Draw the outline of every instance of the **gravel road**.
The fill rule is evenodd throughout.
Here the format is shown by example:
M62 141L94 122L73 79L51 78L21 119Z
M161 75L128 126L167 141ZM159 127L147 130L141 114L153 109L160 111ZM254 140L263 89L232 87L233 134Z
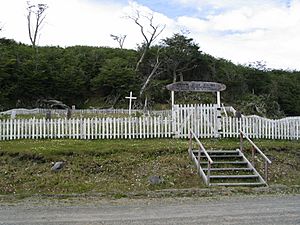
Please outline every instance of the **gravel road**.
M219 199L207 198L194 198L150 199L139 200L122 199L113 201L105 200L96 200L90 201L84 200L70 201L66 200L54 201L30 201L26 200L15 203L0 203L0 224L21 225L41 225L78 224L82 225L95 224L111 224L115 225L126 224L164 225L210 224L235 224L244 225L258 224L291 225L300 224L300 195L288 196L257 196L223 197Z

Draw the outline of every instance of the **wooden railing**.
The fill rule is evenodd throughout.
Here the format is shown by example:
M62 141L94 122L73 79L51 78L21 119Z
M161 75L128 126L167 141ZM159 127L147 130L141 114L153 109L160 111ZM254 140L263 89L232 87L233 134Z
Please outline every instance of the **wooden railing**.
M222 136L226 138L237 137L238 139L241 129L249 138L264 139L275 139L296 140L300 140L300 117L288 117L280 119L270 119L257 116L243 116L242 118L230 117L222 117Z
M257 152L261 155L264 160L264 176L266 183L268 180L268 170L269 164L271 164L272 163L270 159L264 154L250 138L241 130L240 131L240 149L243 153L244 144L243 142L245 137L248 140L251 145L252 159L252 164L254 168L255 166L255 153Z
M189 138L190 127L198 138L210 138L222 136L224 138L239 137L241 129L248 138L296 140L300 140L300 117L291 117L275 120L254 116L243 116L242 118L228 117L220 117L217 106L211 105L205 105L174 105L173 113L169 110L161 111L151 111L148 113L137 114L136 116L128 116L128 110L118 109L100 109L72 110L72 117L68 120L67 110L51 110L52 116L52 120L45 116L49 109L14 109L4 112L0 112L0 140L28 138L70 138L79 137L88 139L111 138L137 138L162 137ZM32 119L27 119L29 116L24 117L16 116L20 114L29 114ZM73 127L80 127L79 131L73 129ZM159 134L160 135L156 136L156 127ZM135 131L130 131L132 127ZM86 127L87 133L84 133ZM142 128L146 127L146 130Z
M192 154L193 148L193 139L195 139L199 147L198 150L198 157L197 159L195 158L192 160L196 161L197 167L199 173L203 178L206 184L209 185L210 183L210 176L211 164L213 164L213 161L207 152L203 145L192 130L190 128L189 146L189 150L190 156L194 157L194 154ZM201 166L201 152L203 152L207 159L207 173L205 174Z
M167 117L132 117L126 118L103 118L63 119L52 119L48 120L44 119L20 119L0 120L0 140L27 139L58 139L62 138L77 139L128 139L151 138L170 138L172 134L171 120Z
M51 112L51 114L57 114L57 115L65 117L67 114L68 109L56 109L36 108L32 109L18 108L14 108L16 109L12 109L5 111L0 112L0 115L11 115L9 116L16 115L32 115L32 117L39 115L41 115L45 116L46 113ZM84 118L84 115L88 116L88 114L96 115L100 115L109 114L109 115L114 114L118 115L119 114L124 114L124 116L128 115L130 110L126 109L98 109L94 108L96 109L71 109L72 115L76 114L75 118L79 117L81 114ZM171 110L146 110L148 111L140 110L136 110L134 109L130 111L133 113L140 113L141 115L150 116L148 115L167 117L167 116L171 116Z

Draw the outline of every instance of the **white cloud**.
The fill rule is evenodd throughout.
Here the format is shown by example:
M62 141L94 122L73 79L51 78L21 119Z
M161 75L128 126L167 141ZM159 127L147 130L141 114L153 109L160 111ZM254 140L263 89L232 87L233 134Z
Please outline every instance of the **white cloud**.
M263 0L265 1L257 0L252 0L248 1L244 0L171 0L173 3L178 4L184 7L192 7L200 9L200 10L205 9L205 10L210 9L213 11L216 9L231 10L240 8L245 7L249 7L253 8L257 7L274 6L278 6L289 5L285 2L288 0Z
M131 20L124 17L127 15L132 15L134 12L133 8L136 8L148 15L153 14L154 18L153 24L159 24L167 26L161 37L171 36L174 28L173 20L160 13L153 12L150 9L132 1L127 4L120 4L116 2L108 1L74 0L43 0L42 2L50 6L46 11L46 18L43 28L40 33L39 45L58 45L63 46L82 45L118 47L117 42L113 41L109 34L122 35L127 34L124 47L129 48L134 48L139 44L143 42L143 38L137 25ZM4 25L4 29L1 35L7 38L11 38L24 43L30 44L27 27L26 14L27 14L26 7L26 0L1 0L0 5L0 21ZM39 3L42 1L32 0L31 3ZM142 23L147 24L145 20Z
M150 9L132 1L127 4L121 4L116 1L70 0L44 0L42 2L48 4L47 15L39 42L40 45L58 45L62 46L79 45L105 46L118 47L117 42L113 41L109 34L128 34L124 46L128 48L134 48L144 40L138 27L132 20L123 18L127 14L132 13L132 8L140 8L143 12L154 13L154 24L166 24L167 26L160 38L168 37L184 28L190 31L189 35L198 43L203 51L217 57L222 57L240 63L245 63L260 60L266 61L269 67L278 68L291 68L300 70L300 49L298 45L300 38L300 0L292 0L289 5L280 0L269 0L265 1L255 0L250 1L240 0L174 0L183 7L190 6L200 9L200 15L205 8L209 12L200 18L187 15L176 18L170 18L160 13L154 12ZM0 21L4 28L0 35L9 38L25 43L29 43L26 20L26 0L0 0ZM32 2L41 2L36 0Z
M177 22L179 26L184 26L190 30L188 31L195 32L207 32L207 31L209 28L209 23L207 23L207 21L196 18L194 18L186 16L182 16L177 19Z
M117 4L104 4L91 3L87 1L77 0L66 0L58 2L57 0L48 0L49 8L46 19L47 23L44 28L40 44L42 45L51 43L53 45L60 45L64 46L68 45L82 45L105 46L113 46L117 47L117 43L113 42L109 34L123 34L134 33L135 26L122 18L124 14L123 9L125 7ZM134 36L129 35L125 42L130 42L130 43L138 41Z
M124 8L123 12L125 16L133 17L133 18L137 16L137 10L142 13L140 15L139 22L144 26L145 32L145 33L149 38L149 34L153 32L153 30L149 22L149 18L153 18L153 22L152 22L154 26L159 26L158 30L160 30L164 28L162 33L160 34L159 39L162 39L166 37L171 36L174 31L176 27L175 21L160 13L152 11L152 10L133 1L130 1L128 6ZM138 36L142 37L142 35L140 31L140 28L135 24L134 23L135 32ZM127 22L132 24L135 22L131 19L127 19L128 20ZM138 43L140 43L144 40L142 40ZM157 42L159 40L156 40L156 44Z
M124 19L127 5L122 5L114 3L100 3L84 0L66 0L62 1L56 0L44 0L43 3L46 3L49 7L46 11L46 17L44 25L40 33L41 35L39 41L39 45L58 45L62 46L79 45L108 46L118 47L117 43L112 40L109 34L128 34L125 44L126 47L132 48L142 41L142 37L139 35L139 31L135 24L131 21ZM26 16L26 0L2 0L0 3L0 20L4 28L1 36L14 39L21 42L29 44L30 43L28 35ZM34 3L39 1L30 1Z
M235 62L244 63L260 60L266 61L268 66L274 68L283 68L300 69L300 48L298 43L300 39L300 0L293 0L288 8L281 5L276 4L253 6L244 6L237 9L227 10L217 15L209 15L206 20L196 18L184 17L177 18L179 24L185 23L187 29L192 31L191 35L200 45L204 51L215 56L230 59Z

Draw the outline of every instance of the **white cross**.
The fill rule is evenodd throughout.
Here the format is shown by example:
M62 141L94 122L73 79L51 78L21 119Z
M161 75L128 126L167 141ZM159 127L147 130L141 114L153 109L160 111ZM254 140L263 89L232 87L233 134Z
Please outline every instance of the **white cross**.
M130 96L128 97L124 97L127 99L129 99L129 115L131 115L132 99L133 100L137 99L137 97L133 97L132 94L132 92L130 92Z

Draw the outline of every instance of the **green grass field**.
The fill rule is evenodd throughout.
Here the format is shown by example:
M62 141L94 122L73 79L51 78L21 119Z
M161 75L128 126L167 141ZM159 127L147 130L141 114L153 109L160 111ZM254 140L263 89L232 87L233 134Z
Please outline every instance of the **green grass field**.
M164 139L154 139L150 140L26 140L0 141L0 194L17 194L21 195L44 194L98 193L103 193L107 195L125 195L132 192L142 192L166 189L207 188L195 171L196 169L189 158L187 153L188 145L188 140ZM255 142L273 162L270 168L270 184L300 185L300 141L280 141L258 140ZM203 139L203 144L208 149L234 149L239 147L238 139ZM66 160L66 165L62 171L58 172L51 171L51 162ZM150 185L148 180L150 175L159 175L163 177L164 183L157 185ZM251 147L246 144L246 151Z

